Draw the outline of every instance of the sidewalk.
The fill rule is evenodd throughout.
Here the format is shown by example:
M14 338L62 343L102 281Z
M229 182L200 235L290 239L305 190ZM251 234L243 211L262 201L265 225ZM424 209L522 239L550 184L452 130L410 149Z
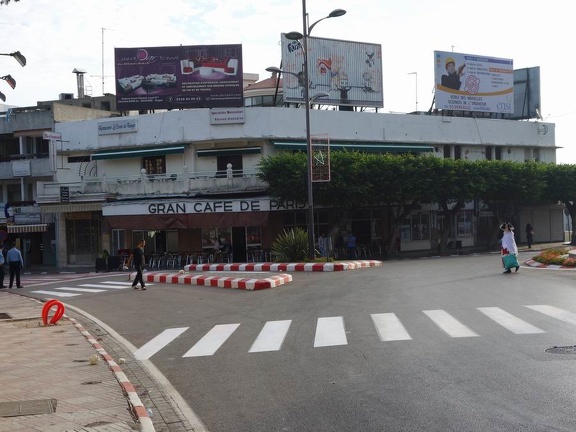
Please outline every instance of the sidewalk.
M115 361L104 350L98 340L94 338L68 313L54 325L44 326L41 316L43 303L11 292L0 292L0 432L63 432L67 431L108 432L170 430L166 428L156 429L134 388ZM50 318L54 315L55 309L51 309Z

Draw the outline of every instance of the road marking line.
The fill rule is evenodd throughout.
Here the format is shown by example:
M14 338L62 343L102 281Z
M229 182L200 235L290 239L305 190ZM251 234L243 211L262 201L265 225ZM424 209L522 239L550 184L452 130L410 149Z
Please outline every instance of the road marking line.
M320 347L340 345L347 345L347 340L344 325L343 318L341 317L328 317L318 318L314 343L314 347Z
M216 325L186 353L181 357L190 357L209 356L214 354L226 341L240 325L240 323L235 324Z
M126 282L116 281L105 281L101 283L103 284L120 285L122 285L131 286L132 282L130 281ZM152 283L146 283L146 286L150 286L155 285Z
M70 287L57 287L56 290L75 291L80 292L93 293L104 292L107 290L101 289L82 288Z
M378 314L370 314L379 337L381 341L411 340L412 338L394 313L382 313Z
M562 309L547 305L526 305L525 307L529 308L536 311L552 317L564 322L568 323L572 325L576 325L576 314Z
M282 320L278 321L267 321L254 342L248 352L256 352L279 351L284 341L292 321L290 320Z
M516 334L526 334L545 333L545 331L537 327L532 325L521 319L497 307L482 307L477 309L491 319L505 328Z
M155 337L138 349L133 353L134 357L139 360L144 360L148 359L170 343L190 327L182 327L178 328L167 329Z
M449 336L457 338L464 337L477 337L479 335L457 320L445 311L443 310L426 310L428 311L423 311L440 329L446 332Z
M101 284L81 284L80 287L97 288L116 289L126 289L131 287L129 286L120 286Z
M66 293L62 292L63 293L51 291L37 290L39 291L30 291L31 293L38 294L46 294L51 296L60 297L73 297L81 295L81 294Z

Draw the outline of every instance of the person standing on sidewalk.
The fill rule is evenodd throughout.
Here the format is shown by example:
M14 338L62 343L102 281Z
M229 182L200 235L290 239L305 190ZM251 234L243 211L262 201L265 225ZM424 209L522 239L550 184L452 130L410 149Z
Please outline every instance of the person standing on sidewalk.
M5 273L4 268L5 261L4 252L4 245L0 243L0 289L7 288L4 284Z
M528 248L531 248L533 243L533 241L534 231L532 226L529 222L526 226L526 235Z
M142 290L146 290L142 272L145 264L145 258L144 253L145 241L141 240L133 250L128 260L127 266L129 267L133 263L137 273L135 278L132 284L132 288L137 289L137 284L140 283Z
M10 282L9 283L9 288L13 288L14 277L16 279L16 284L17 288L23 288L20 281L20 273L23 266L23 259L20 250L16 247L16 243L12 241L11 245L11 249L7 253L7 258L9 269Z

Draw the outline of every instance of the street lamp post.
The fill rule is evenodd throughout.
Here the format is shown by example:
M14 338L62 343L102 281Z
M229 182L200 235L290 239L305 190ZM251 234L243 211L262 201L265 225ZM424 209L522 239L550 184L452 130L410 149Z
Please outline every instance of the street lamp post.
M408 75L415 75L415 87L416 109L416 113L418 110L418 83L417 72L410 72L412 73L408 73Z
M18 51L11 53L0 53L1 56L9 56L14 57L17 62L23 67L26 65L26 58Z
M315 258L314 216L312 169L313 159L310 127L310 108L311 100L309 94L309 79L308 56L308 37L313 27L321 21L328 18L343 16L347 12L342 9L335 9L329 15L314 22L312 25L308 26L308 16L306 8L306 0L302 0L302 23L303 33L291 32L284 35L291 40L303 40L303 69L302 73L303 83L303 96L305 103L305 116L307 159L307 189L308 211L308 258L313 262Z

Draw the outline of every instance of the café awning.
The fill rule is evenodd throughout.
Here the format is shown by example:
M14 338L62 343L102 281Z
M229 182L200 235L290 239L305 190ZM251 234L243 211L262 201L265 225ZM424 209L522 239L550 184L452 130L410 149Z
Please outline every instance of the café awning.
M434 151L434 147L430 145L423 145L401 144L392 143L362 142L356 143L350 142L330 142L330 150L333 151L339 150L358 151L377 153L415 153L432 152ZM284 150L306 150L307 144L305 141L273 141L274 147Z
M47 224L29 224L25 225L7 225L7 233L24 233L43 232L47 231Z
M91 157L94 160L112 159L125 158L140 157L157 156L171 154L180 154L184 153L185 147L184 145L180 145L176 146L146 147L103 150L93 153Z

